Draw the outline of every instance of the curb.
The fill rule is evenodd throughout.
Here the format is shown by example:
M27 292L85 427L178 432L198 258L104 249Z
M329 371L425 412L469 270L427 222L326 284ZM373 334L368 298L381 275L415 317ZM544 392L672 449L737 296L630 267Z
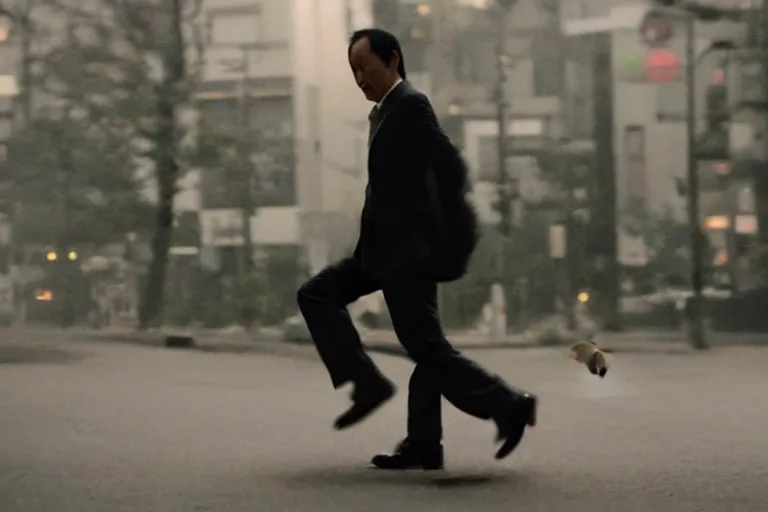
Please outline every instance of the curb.
M196 338L194 346L186 348L172 348L165 345L165 334L152 333L145 336L127 333L115 334L86 333L76 336L76 339L97 342L116 342L156 348L166 348L178 350L191 350L208 353L255 354L316 359L317 355L310 342L277 340L273 337L255 337L246 342L233 340L213 341L204 337ZM659 353L682 354L695 352L683 343L671 342L661 343L653 341L637 342L620 342L607 343L603 348L608 353ZM453 346L459 350L487 351L492 350L561 349L568 347L569 343L557 345L543 345L533 342L525 342L517 341L513 343L501 341L497 342L471 343L457 343ZM408 357L406 351L401 345L389 342L376 340L364 342L365 348L371 352L397 357Z
M543 347L534 343L526 343L489 342L481 344L468 344L456 343L452 346L458 350L517 350L541 348L550 348L548 347ZM409 357L402 345L383 342L370 341L372 342L364 342L364 346L371 352L404 357Z
M292 357L317 356L311 341L302 339L285 340L273 332L256 333L245 339L240 335L232 335L201 332L197 333L153 332L149 333L123 332L80 332L70 334L72 339L77 340L126 343L166 349L165 336L176 334L190 335L194 340L195 345L186 349L210 353L254 354L283 355ZM614 333L608 332L598 333L593 339L605 351L611 353L649 353L690 354L700 352L689 347L685 334L681 332L636 331ZM542 344L531 338L516 337L508 340L493 340L471 341L456 335L452 344L456 349L464 351L544 349L548 348L565 349L572 341ZM768 346L768 336L749 333L725 333L713 332L708 335L711 349L741 346ZM364 345L370 352L399 357L407 357L407 352L395 339L381 338L377 333L367 333L373 336L366 340L363 332Z
M160 349L201 352L211 354L261 354L265 355L315 359L317 357L315 351L310 349L312 345L277 341L273 338L254 338L247 342L239 342L231 340L216 342L192 336L195 343L189 347L168 347L165 343L165 334L152 334L145 337L128 334L88 334L79 336L76 340L105 343L114 342Z
M311 342L277 340L273 337L255 337L245 341L230 340L212 341L203 337L196 337L191 334L195 341L194 346L187 349L211 353L268 353L285 351L296 352L297 348L306 349L314 348ZM157 348L173 348L165 346L165 338L166 334L154 333L144 335L128 333L113 334L101 333L87 333L72 336L76 339L94 342L113 342L147 346ZM453 346L459 350L513 350L539 348L547 348L532 342L501 342L467 343L457 343ZM402 346L397 343L382 341L364 341L364 346L371 352L397 356L407 356L406 352Z

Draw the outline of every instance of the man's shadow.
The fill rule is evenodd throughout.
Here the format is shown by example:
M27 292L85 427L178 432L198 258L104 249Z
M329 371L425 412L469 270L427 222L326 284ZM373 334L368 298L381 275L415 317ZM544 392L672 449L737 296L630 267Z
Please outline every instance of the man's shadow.
M451 470L441 471L406 470L389 471L368 467L350 468L317 467L301 469L301 471L281 474L279 478L294 484L313 486L339 486L360 485L385 486L389 485L396 486L405 485L419 487L448 488L462 488L497 485L501 484L508 485L516 481L526 480L526 476L510 471Z

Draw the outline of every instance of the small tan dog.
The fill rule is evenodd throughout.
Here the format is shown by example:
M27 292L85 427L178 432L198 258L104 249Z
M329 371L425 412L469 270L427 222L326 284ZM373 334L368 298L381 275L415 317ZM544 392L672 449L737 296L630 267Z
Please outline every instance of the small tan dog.
M598 375L602 378L606 375L609 367L609 363L606 354L593 343L589 341L581 341L571 346L570 353L571 358L586 365L591 374Z

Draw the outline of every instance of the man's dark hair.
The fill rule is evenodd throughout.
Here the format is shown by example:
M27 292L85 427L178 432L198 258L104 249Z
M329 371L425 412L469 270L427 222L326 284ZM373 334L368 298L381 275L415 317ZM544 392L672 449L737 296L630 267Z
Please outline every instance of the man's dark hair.
M404 58L400 43L394 35L384 30L375 28L356 30L350 38L348 49L348 57L351 53L351 50L353 45L360 40L367 38L369 42L372 52L377 56L388 66L391 62L393 52L399 56L398 73L402 79L406 79L406 72L404 62Z

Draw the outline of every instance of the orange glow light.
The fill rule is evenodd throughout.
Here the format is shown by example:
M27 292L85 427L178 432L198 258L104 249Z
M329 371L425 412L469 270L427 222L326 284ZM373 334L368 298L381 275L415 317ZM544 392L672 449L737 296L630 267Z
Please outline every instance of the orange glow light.
M727 216L718 215L716 216L711 216L707 217L705 222L705 226L707 230L724 230L728 229L730 224L729 220Z

